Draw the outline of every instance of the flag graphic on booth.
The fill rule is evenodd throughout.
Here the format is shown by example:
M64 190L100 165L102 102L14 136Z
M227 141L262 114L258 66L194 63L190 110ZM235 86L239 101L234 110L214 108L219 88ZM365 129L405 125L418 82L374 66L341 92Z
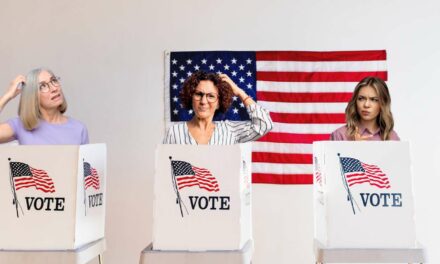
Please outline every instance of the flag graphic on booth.
M86 190L91 187L95 189L95 190L99 190L100 188L100 183L99 176L96 169L91 166L90 163L86 162L83 162L84 170L84 189Z
M391 187L389 180L386 174L376 165L372 165L364 163L357 159L348 157L341 157L340 160L343 172L345 176L348 186L350 187L357 184L367 183L378 188L383 189L383 188L387 189Z
M321 170L318 159L319 158L315 157L315 161L314 164L315 168L314 173L315 179L314 184L318 185L318 186L322 187L323 183L322 179L322 175Z
M16 209L16 215L19 219L19 211L21 211L23 216L24 213L20 203L17 197L17 191L26 188L34 188L39 191L46 193L55 193L55 187L52 179L45 170L39 169L34 168L27 164L22 162L12 162L9 157L10 174L10 178L11 188L13 196L13 204Z
M49 176L45 170L39 169L34 168L25 163L19 162L10 162L10 168L14 184L15 190L17 191L24 188L29 188L34 187L38 190L47 193L54 193L55 189L53 181Z
M208 169L194 166L188 162L184 161L176 160L172 160L172 157L169 157L171 162L171 174L174 191L176 195L176 202L179 206L182 218L185 210L187 215L189 214L186 206L181 197L180 192L181 189L196 186L199 188L209 192L216 192L220 191L219 185L217 180Z
M217 180L211 173L208 169L204 168L200 168L192 165L189 163L184 161L180 161L172 160L171 162L174 175L176 180L176 184L179 190L188 187L197 186L201 189L211 192L218 192L220 189Z
M365 163L355 158L349 157L341 157L339 152L338 155L341 167L341 174L344 187L347 193L347 199L351 204L353 214L356 214L355 206L360 210L358 205L351 192L351 187L358 184L368 184L376 188L383 189L387 189L391 188L391 186L387 175L381 170L379 166Z
M345 124L345 108L357 83L367 76L379 77L386 81L388 76L385 50L367 50L365 51L327 51L323 52L309 51L201 51L169 52L166 57L165 106L166 126L170 127L173 122L189 121L194 115L193 110L184 108L179 96L184 81L196 71L202 71L227 74L232 80L259 104L269 111L274 124L273 130L263 137L253 143L252 162L252 183L288 184L313 184L313 168L312 145L314 141L329 140L331 132ZM245 104L234 95L232 105L226 113L215 116L213 120L249 120Z

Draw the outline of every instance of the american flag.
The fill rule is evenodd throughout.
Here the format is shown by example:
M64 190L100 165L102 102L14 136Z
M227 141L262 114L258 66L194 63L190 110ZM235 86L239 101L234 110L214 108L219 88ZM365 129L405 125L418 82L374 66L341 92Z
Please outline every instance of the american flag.
M185 79L198 70L228 74L234 82L266 109L270 111L274 126L273 130L253 144L252 162L253 183L298 184L313 184L312 145L313 141L328 140L332 131L345 124L345 108L357 83L366 76L375 76L387 80L386 51L378 50L376 51L346 51L324 52L290 51L223 51L173 52L167 53L166 64L165 114L168 128L176 121L186 121L191 119L193 115L192 110L183 109L179 96L179 92ZM248 116L244 106L240 99L234 97L232 108L224 115L216 116L215 120L225 119L236 120L247 120Z
M98 174L96 169L92 167L91 167L90 163L86 162L83 163L84 170L84 174L85 190L86 190L90 187L92 187L97 190L100 188L100 183Z
M385 188L387 189L391 187L389 180L385 173L376 165L370 165L362 162L357 159L348 157L341 157L340 160L342 167L344 173L349 187L350 187L356 184L368 183L373 186L380 188Z
M52 180L48 175L46 171L30 167L29 165L21 162L10 162L10 168L14 182L15 190L17 191L23 188L35 187L36 189L46 193L54 193L55 191L54 184Z
M315 175L315 182L313 183L320 185L318 186L322 186L322 176L320 167L318 162L318 158L316 156L315 158L315 163L314 161L315 169L314 171Z
M176 182L178 189L182 189L188 187L194 186L198 186L199 188L204 189L211 192L219 192L219 186L217 181L215 177L211 173L208 169L196 167L187 162L182 161L178 161L172 160L171 163L174 175L176 179Z

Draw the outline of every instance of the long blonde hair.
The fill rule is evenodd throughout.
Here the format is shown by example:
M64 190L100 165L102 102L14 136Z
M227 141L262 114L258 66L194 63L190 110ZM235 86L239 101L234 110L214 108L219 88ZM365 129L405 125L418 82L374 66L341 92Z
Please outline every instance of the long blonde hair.
M33 130L37 127L42 116L40 109L39 92L39 76L41 72L45 71L54 76L56 75L50 70L46 68L38 68L29 72L26 77L26 84L22 88L18 110L18 114L22 122L25 129L29 131ZM59 112L64 113L67 109L67 103L65 97L62 105L59 106Z
M390 95L389 90L386 84L382 79L375 77L366 77L358 83L354 90L353 95L346 108L345 112L346 116L347 128L347 136L353 140L356 132L356 127L358 127L361 119L359 114L357 111L357 104L356 104L360 90L364 87L369 86L373 88L378 95L379 99L380 111L378 116L376 119L377 124L379 127L382 140L389 140L392 131L394 126L393 116L391 112L391 99Z

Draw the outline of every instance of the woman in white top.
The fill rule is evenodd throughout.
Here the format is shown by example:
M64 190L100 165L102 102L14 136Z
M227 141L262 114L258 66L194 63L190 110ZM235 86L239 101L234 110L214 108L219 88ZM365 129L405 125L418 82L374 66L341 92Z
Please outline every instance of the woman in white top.
M272 129L273 124L268 111L255 103L256 102L241 89L225 74L216 74L199 71L191 75L184 83L180 95L182 103L185 108L193 110L194 116L190 121L177 123L170 128L164 140L164 144L192 144L227 145L257 140ZM231 105L233 96L239 97L245 106L250 117L250 121L212 121L217 111L225 113Z

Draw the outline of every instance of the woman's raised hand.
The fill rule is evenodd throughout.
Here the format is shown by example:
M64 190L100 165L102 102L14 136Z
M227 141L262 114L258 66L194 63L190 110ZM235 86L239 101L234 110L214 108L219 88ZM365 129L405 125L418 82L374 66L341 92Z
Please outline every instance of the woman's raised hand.
M14 98L19 94L21 93L22 87L26 80L25 76L21 75L18 75L16 78L11 81L9 87L5 93L4 95L5 99L10 100Z
M237 96L241 96L241 95L245 94L243 90L237 86L233 80L226 74L219 74L219 75L222 80L222 81L226 82L231 86L233 94Z
M360 134L359 127L356 126L355 131L354 140L357 141L362 141L369 140L371 139L373 135L367 135L363 136Z

